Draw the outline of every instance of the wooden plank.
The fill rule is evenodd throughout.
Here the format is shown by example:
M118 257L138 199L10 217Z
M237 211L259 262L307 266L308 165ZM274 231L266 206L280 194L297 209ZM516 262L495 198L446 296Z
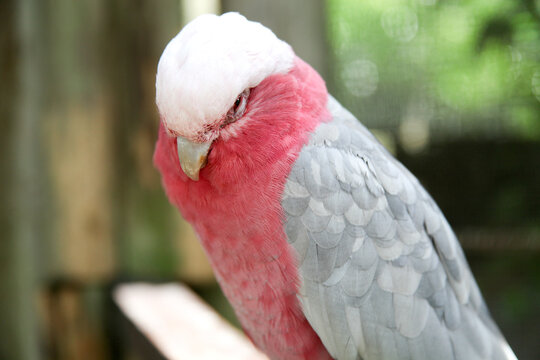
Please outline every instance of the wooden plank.
M115 301L123 312L166 358L173 360L195 359L202 360L209 359L262 360L269 359L255 347L238 329L232 327L212 309L198 298L191 290L180 284L153 285L141 283L119 285L114 291L114 297Z

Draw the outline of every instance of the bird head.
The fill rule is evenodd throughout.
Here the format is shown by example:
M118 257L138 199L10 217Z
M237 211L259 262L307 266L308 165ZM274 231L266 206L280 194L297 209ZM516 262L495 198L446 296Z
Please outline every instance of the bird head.
M177 150L180 164L185 174L193 180L199 180L199 170L205 166L209 150L216 139L234 136L245 123L245 116L251 93L262 81L272 75L288 73L294 65L295 54L289 45L275 36L273 32L259 23L250 21L238 13L227 13L220 16L212 15L202 15L185 26L167 45L160 59L156 79L156 101L163 127L169 136L176 138Z

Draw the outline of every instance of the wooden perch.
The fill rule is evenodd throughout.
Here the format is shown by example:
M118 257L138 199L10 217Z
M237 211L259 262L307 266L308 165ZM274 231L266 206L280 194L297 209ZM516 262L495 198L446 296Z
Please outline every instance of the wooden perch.
M264 354L257 350L245 335L229 324L210 307L185 286L178 284L155 285L143 283L119 285L114 291L113 298L121 310L162 354L168 359L173 360L200 359L242 359L269 360Z

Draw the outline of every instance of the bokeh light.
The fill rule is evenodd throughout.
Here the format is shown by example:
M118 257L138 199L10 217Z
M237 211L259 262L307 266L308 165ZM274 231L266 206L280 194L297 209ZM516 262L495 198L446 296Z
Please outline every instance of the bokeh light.
M341 74L341 78L345 86L351 94L360 97L368 97L374 93L377 90L379 79L377 66L372 62L368 60L355 60L348 64L343 70Z
M391 38L400 42L409 42L416 36L418 29L418 19L416 13L411 8L404 6L401 6L389 9L384 12L381 17L381 25L387 35Z

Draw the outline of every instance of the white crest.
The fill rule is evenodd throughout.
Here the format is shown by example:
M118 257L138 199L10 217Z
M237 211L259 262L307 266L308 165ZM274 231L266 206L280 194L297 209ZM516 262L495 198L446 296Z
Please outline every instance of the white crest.
M166 47L160 59L156 79L156 103L168 129L178 134L189 138L201 133L205 126L215 123L228 111L238 96L244 89L256 86L269 75L288 72L293 67L294 53L290 46L276 37L273 32L259 23L250 21L238 13L227 13L220 16L212 15L203 15L198 17L183 28L177 36L172 39Z

